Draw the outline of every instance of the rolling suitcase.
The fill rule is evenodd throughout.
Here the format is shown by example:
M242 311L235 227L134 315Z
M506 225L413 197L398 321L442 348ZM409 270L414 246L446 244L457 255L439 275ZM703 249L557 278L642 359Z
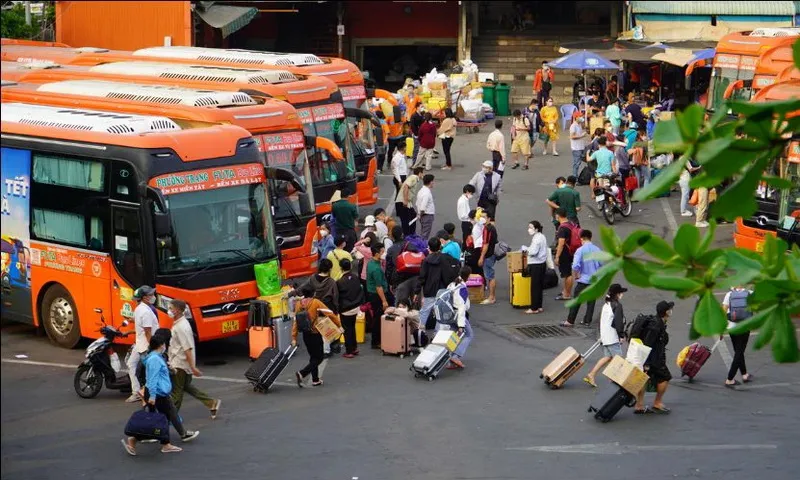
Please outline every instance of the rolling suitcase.
M529 308L531 304L531 294L530 289L531 281L531 277L524 277L521 273L512 273L510 280L510 301L513 308Z
M251 361L257 359L265 349L274 347L273 340L274 335L272 329L272 325L270 311L270 304L262 300L251 300L248 315L248 329L249 357Z
M702 344L696 342L686 347L688 349L682 364L680 365L681 369L681 376L687 376L689 382L692 382L694 377L698 374L700 370L710 357L719 344L719 339L711 349Z
M436 379L440 373L448 364L452 354L446 342L443 344L438 344L432 343L426 346L414 360L409 370L413 372L416 379L422 377L430 381ZM463 337L463 334L458 336L458 341L454 344L457 345ZM451 335L445 335L447 338Z
M391 314L384 314L381 318L380 329L381 327L381 348L384 355L390 354L397 355L401 358L410 353L411 349L409 338L408 322L407 318Z
M297 351L297 347L288 347L285 351L281 351L276 348L269 348L263 351L259 357L250 366L247 370L244 375L253 385L253 391L256 392L266 393L281 373Z
M563 351L552 361L545 367L540 375L546 385L553 389L561 388L568 379L584 365L585 361L602 343L598 340L582 355L572 347L568 347Z
M633 407L636 401L635 397L617 384L612 381L606 386L601 388L588 408L588 412L595 413L594 418L604 423L610 421L624 406Z

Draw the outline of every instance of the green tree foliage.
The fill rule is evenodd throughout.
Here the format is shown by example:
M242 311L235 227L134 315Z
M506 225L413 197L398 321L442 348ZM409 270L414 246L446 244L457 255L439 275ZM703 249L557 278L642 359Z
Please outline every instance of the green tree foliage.
M4 2L4 8L0 13L0 32L3 38L28 39L39 39L44 26L52 27L55 23L55 2L44 2L44 10L43 15L32 15L32 25L27 25L25 21L25 11L23 3L14 4L11 8L5 8L6 4L10 4L10 2Z
M597 257L606 264L595 274L591 285L567 306L599 298L606 292L616 275L621 272L630 284L673 293L680 299L696 298L691 333L692 338L720 335L727 330L727 318L714 292L740 285L752 285L753 293L748 300L748 305L755 315L731 328L730 333L759 330L753 346L758 349L770 344L774 359L781 363L800 362L800 351L792 316L800 315L800 249L796 244L789 253L787 243L770 235L765 236L764 251L759 253L735 248L712 248L715 226L714 221L704 234L692 224L684 224L677 231L671 243L648 231L640 230L621 240L611 228L601 228L601 239L605 250ZM724 179L734 180L711 206L709 218L724 218L728 220L751 216L758 209L754 195L760 181L776 189L790 189L790 181L766 174L774 159L783 154L790 138L800 132L800 115L787 120L787 113L800 111L800 98L781 102L753 103L732 101L706 121L703 107L696 104L677 114L675 120L659 122L653 136L656 152L673 152L677 159L648 185L634 195L637 200L651 199L668 190L677 180L690 157L694 159L704 168L690 183L693 188L719 186ZM800 69L800 40L794 46L795 63ZM726 113L730 109L737 118L733 119Z

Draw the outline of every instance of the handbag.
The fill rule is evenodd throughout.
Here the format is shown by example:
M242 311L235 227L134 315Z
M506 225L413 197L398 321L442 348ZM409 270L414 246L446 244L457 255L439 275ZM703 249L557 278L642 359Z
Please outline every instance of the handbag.
M133 412L126 425L124 430L124 434L130 437L134 437L138 440L148 439L162 441L169 441L169 421L165 415L158 411L157 412L153 406L149 405L143 409Z
M550 138L547 132L540 132L538 136L539 139L545 142L548 142Z
M546 264L546 268L552 270L556 269L555 268L555 267L552 249L548 247L547 249Z
M634 191L635 190L639 187L637 178L634 174L625 178L625 189L630 192Z
M688 203L692 206L697 206L699 202L699 193L697 189L694 189Z
M502 258L506 257L507 254L511 249L510 245L503 241L498 241L494 248L494 255L498 261L502 259Z

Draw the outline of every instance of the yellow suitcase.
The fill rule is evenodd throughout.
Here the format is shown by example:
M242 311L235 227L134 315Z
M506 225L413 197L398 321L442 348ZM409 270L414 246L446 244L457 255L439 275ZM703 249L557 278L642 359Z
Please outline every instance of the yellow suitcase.
M531 304L530 291L530 284L531 280L530 277L523 277L521 273L512 273L510 280L510 301L513 307L518 308L529 308Z
M361 344L365 342L366 324L365 312L359 312L356 318L355 331L357 344ZM343 333L340 338L340 342L344 344L345 340Z

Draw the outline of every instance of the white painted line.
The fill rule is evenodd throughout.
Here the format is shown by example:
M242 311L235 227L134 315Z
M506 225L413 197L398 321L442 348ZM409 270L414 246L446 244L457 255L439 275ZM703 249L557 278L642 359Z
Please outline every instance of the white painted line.
M673 235L677 232L678 228L679 228L677 222L669 204L670 203L663 196L660 200L661 205L664 212L666 220L671 231Z
M729 370L732 363L732 357L726 343L723 339L719 344L717 348L724 363L727 369Z
M618 442L603 444L590 444L568 445L523 447L508 448L505 450L527 451L553 453L577 453L584 454L617 455L635 453L643 451L715 451L738 450L753 450L776 449L779 447L773 444L743 444L739 445L733 444L709 445L649 445L645 446L631 445L620 445Z
M78 365L74 365L62 363L25 360L2 358L2 363L16 364L34 366L40 366L67 369L77 369ZM193 377L193 380L203 380L229 383L248 384L249 380L243 379L226 377L210 376L205 375L201 377ZM273 385L288 386L296 386L296 382L280 382L276 381Z

